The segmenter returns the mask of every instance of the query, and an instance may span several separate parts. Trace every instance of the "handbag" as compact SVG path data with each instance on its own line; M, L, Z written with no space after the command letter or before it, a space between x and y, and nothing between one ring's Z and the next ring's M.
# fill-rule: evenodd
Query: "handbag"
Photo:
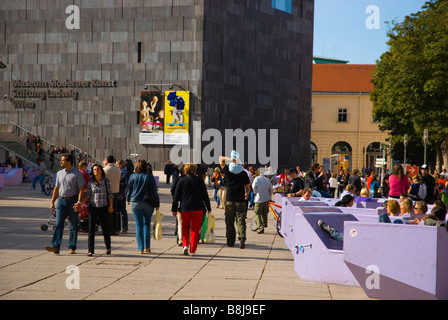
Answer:
M153 236L155 240L161 240L162 238L162 229L161 222L164 216L159 210L156 210L156 213L154 221L153 232Z
M157 202L156 198L151 187L151 182L152 181L148 180L148 184L146 185L145 192L143 200L147 203L154 208L158 207L159 205Z
M207 227L204 238L204 242L207 243L214 243L215 241L215 217L214 215L210 213L208 216L208 220Z

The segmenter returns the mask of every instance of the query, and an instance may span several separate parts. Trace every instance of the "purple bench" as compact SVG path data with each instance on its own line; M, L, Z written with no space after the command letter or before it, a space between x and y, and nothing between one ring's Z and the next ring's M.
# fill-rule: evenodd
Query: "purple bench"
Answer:
M21 168L16 168L12 169L8 172L7 173L5 167L1 168L0 173L4 174L5 178L4 185L8 186L12 186L19 185L22 183L23 173L23 169Z
M348 268L369 297L383 299L448 299L448 233L445 228L440 228L425 226L390 224L385 223L377 224L358 222L346 222L344 230L344 261Z
M294 258L294 268L296 272L302 280L354 286L359 286L357 279L355 278L343 260L343 243L332 239L323 231L319 227L317 223L321 219L337 229L342 230L344 221L356 221L355 217L349 214L329 212L331 213L296 213L294 221L294 245L292 249L292 253Z
M288 248L292 250L294 246L294 212L290 212L291 210L294 211L294 208L299 208L315 206L320 206L325 208L329 208L326 204L318 201L298 201L299 197L293 197L278 196L276 195L276 203L282 206L281 211L281 219L280 232L284 238L285 243Z
M291 251L294 258L294 269L302 280L354 286L361 286L369 297L384 299L448 299L448 273L446 269L448 262L448 234L444 228L424 226L378 223L378 215L386 210L381 207L368 209L354 207L350 208L329 206L323 201L300 202L296 199L276 195L276 202L283 206L281 231L286 245ZM317 224L317 220L323 220L332 227L344 233L344 243L331 239ZM379 270L379 288L371 283L375 270ZM390 217L392 221L399 217Z

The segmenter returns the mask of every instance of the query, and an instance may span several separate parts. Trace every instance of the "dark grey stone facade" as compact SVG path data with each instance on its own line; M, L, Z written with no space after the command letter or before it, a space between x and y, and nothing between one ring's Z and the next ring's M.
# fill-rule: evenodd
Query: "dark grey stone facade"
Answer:
M145 83L172 84L190 91L193 97L191 119L201 121L201 129L279 129L278 160L280 165L309 164L313 20L314 0L293 0L292 14L273 9L269 0L41 0L37 1L2 1L0 12L0 59L7 67L0 70L0 94L15 98L16 104L7 99L0 100L0 131L8 130L11 121L57 145L75 145L102 159L112 153L118 158L126 158L135 151L142 157L148 159L159 171L168 159L172 146L138 146L139 127L137 123L140 93ZM66 23L73 13L65 11L70 4L79 7L79 29L68 29Z

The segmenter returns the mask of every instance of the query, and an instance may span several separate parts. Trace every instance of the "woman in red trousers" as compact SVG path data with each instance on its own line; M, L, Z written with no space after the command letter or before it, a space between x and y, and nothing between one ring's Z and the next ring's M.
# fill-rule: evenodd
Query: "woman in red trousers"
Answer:
M179 179L174 194L172 206L172 212L173 216L176 216L178 211L180 211L182 219L182 238L183 254L188 256L188 250L190 246L190 255L192 256L196 255L196 250L199 239L199 235L202 222L202 217L205 208L210 214L211 210L210 201L204 181L200 177L196 176L196 165L189 163L184 166L184 171L185 175ZM191 235L191 242L190 239L190 233Z

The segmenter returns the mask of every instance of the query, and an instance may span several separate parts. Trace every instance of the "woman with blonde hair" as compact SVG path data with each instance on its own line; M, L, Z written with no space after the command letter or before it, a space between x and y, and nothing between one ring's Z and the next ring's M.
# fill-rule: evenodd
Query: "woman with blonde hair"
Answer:
M368 188L362 188L361 191L360 196L355 197L354 202L357 203L366 202L370 202L374 201L374 200L370 198L370 192Z
M175 190L172 205L172 215L177 217L177 212L180 211L182 218L182 238L183 254L188 256L188 251L190 246L190 256L195 256L197 247L204 209L206 208L209 214L211 213L210 201L204 181L196 175L196 165L191 163L187 163L184 168L185 177L179 180ZM190 239L190 233L191 235L191 242Z

